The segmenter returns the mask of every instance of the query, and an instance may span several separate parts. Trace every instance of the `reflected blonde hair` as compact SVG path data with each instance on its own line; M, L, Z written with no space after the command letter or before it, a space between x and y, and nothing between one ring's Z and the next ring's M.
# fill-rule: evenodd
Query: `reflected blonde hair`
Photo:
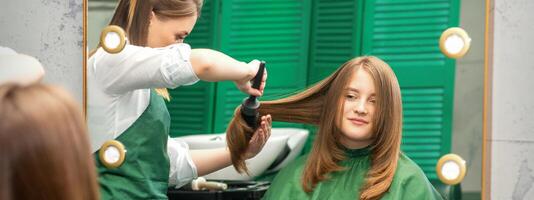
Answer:
M118 5L110 22L109 25L115 25L119 26L126 31L129 42L134 45L141 46L146 46L148 37L148 29L150 22L150 18L151 12L154 12L156 16L161 20L171 19L195 15L200 16L203 3L203 0L120 0ZM170 95L167 88L158 88L154 90L168 101L170 100ZM96 49L102 45L99 43ZM95 51L93 50L90 55L92 55Z
M27 86L22 86L15 84L0 85L0 199L47 199L70 200L95 200L99 198L96 170L93 158L90 151L88 135L80 107L67 92L60 88L41 84L34 84Z
M277 100L261 102L259 111L261 115L271 114L274 121L292 122L310 124L318 126L317 134L302 175L302 186L305 192L312 192L317 184L322 181L328 179L328 174L332 172L346 170L337 164L346 158L343 147L339 141L342 133L336 122L340 121L342 116L344 91L347 87L354 73L361 68L370 74L375 84L377 93L376 112L373 122L374 141L371 145L370 168L365 179L365 184L360 188L360 199L380 199L390 186L397 166L400 150L402 123L402 105L400 89L396 76L388 64L376 57L369 56L355 58L345 63L331 75L313 86L297 94ZM248 143L253 133L252 129L248 127L239 114L240 107L238 107L232 120L227 129L227 139L232 158L232 162L237 171L244 172L248 171L244 162L244 153L248 147Z

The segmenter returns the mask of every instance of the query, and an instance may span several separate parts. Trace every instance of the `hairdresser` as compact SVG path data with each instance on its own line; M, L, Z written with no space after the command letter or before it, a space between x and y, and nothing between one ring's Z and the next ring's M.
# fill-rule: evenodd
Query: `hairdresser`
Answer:
M183 41L191 32L200 14L203 0L120 0L110 23L122 27L126 32L128 43L120 53L110 55L100 47L90 54L87 69L88 95L88 121L93 155L95 159L99 176L100 191L102 199L167 199L166 192L168 187L181 186L189 182L195 177L204 175L231 165L230 153L226 148L206 150L189 150L187 145L182 141L169 138L170 117L164 101L172 101L166 88L175 88L179 86L195 84L198 80L211 81L220 81L229 80L234 82L239 90L247 94L261 96L265 85L266 73L259 89L252 88L250 82L258 71L259 62L243 63L217 51L206 49L192 49ZM268 115L262 117L247 150L246 158L252 158L260 151L270 135L271 119Z

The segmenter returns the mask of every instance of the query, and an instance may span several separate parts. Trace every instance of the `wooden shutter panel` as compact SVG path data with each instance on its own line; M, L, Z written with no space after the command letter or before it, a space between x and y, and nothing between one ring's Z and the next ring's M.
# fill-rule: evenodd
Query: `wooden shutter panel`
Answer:
M441 32L449 27L458 25L459 0L375 0L373 1L366 1L365 6L363 45L363 54L375 55L386 61L394 70L399 80L402 92L404 112L403 135L402 150L419 165L430 179L436 179L435 165L441 155L450 152L455 66L454 61L445 57L439 50L439 39Z
M170 136L174 137L193 134L208 133L213 133L213 117L215 89L215 84L201 81L191 86L182 86L175 89L169 90L171 97L171 101L167 103L167 107L171 116L171 127ZM190 44L192 48L215 48L217 25L217 12L218 5L216 0L205 0L200 17L191 34L185 40L186 43Z
M299 0L222 0L221 50L239 60L248 62L254 59L267 60L267 69L270 75L263 100L281 94L286 94L305 87L307 74L307 70L309 34L310 2ZM230 82L219 82L217 86L215 125L215 132L223 132L232 116L235 108L239 105L246 96L236 89L235 85Z

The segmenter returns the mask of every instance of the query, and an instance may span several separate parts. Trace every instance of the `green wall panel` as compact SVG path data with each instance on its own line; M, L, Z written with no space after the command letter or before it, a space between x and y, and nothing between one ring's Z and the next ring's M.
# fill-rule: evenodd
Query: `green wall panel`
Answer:
M183 136L192 134L209 133L213 132L212 128L213 119L212 121L213 111L213 101L214 87L212 83L201 82L191 86L185 86L175 89L169 91L171 95L171 101L167 103L167 107L171 116L171 129L170 133L171 137Z
M343 63L360 54L363 10L363 1L349 0L340 0L336 1L328 0L314 0L312 8L311 41L310 39L310 61L308 83L313 84L325 78L338 68Z
M312 6L311 15L309 62L307 84L311 85L325 78L336 70L340 65L354 57L360 55L360 51L363 20L363 1L351 0L314 0ZM311 132L303 149L303 155L311 150L316 131L315 126L304 126Z
M166 103L171 117L171 129L170 136L174 137L193 134L208 133L213 133L213 119L214 109L215 83L211 83L201 81L191 86L182 86L175 89L169 90L171 97L171 101ZM217 1L211 0L205 0L201 15L191 34L185 40L186 43L190 44L192 48L216 48L217 34L218 28L217 17L218 5Z
M269 76L263 99L289 93L304 88L306 84L308 55L310 12L310 2L298 0L226 0L222 2L221 31L221 51L239 60L248 62L254 59L265 60ZM235 108L239 105L246 96L239 91L232 82L221 82L217 84L216 93L215 116L214 123L216 132L223 132L232 116Z
M450 152L453 103L455 65L453 60L447 58L439 51L439 39L441 32L449 27L458 25L459 11L458 0L376 0L372 1L365 1L364 28L362 51L363 55L374 55L380 57L390 64L398 77L402 92L404 114L402 150L407 154L422 168L430 179L436 179L435 166L440 156Z

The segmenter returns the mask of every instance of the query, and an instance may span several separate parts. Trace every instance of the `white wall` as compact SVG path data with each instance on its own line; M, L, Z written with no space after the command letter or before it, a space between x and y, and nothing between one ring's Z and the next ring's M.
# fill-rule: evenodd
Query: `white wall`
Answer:
M83 92L82 90L83 86L82 79L83 57L82 53L83 45L83 7L82 0L2 0L0 3L0 46L10 47L19 53L30 55L36 57L44 66L46 74L44 81L47 83L52 83L60 85L67 89L81 104Z
M492 9L494 16L494 25L493 30L494 36L493 45L492 88L491 104L492 114L491 131L492 135L488 142L491 142L491 199L532 199L534 195L534 47L534 0L494 0L495 5Z

